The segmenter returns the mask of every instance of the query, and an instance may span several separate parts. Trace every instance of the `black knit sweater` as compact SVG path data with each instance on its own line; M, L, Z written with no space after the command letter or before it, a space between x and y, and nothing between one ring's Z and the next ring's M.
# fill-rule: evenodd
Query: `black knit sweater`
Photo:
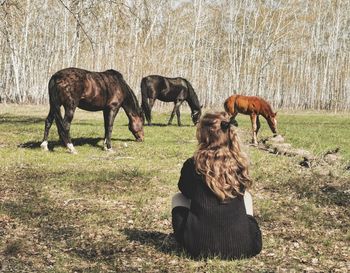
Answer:
M187 198L191 199L191 205L190 210L183 207L175 207L172 212L175 237L184 247L192 257L208 257L218 256L224 259L236 259L254 256L261 252L262 244L261 233L257 223L253 216L247 215L245 208L243 197L238 196L224 203L220 202L204 181L204 177L196 173L193 157L185 162L181 171L181 176L178 185L180 190Z

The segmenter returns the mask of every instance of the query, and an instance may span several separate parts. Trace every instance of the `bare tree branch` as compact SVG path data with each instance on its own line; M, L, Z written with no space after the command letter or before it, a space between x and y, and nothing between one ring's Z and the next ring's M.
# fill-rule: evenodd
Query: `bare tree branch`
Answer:
M94 42L90 35L88 34L79 18L78 18L74 12L70 10L68 6L61 0L58 0L71 14L74 18L79 26L82 30L84 34L87 38L88 39L92 50L94 55L95 55L94 44Z

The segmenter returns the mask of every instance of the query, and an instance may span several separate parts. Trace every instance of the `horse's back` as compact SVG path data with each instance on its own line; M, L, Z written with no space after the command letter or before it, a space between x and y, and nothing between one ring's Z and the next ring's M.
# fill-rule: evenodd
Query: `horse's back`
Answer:
M141 93L149 98L151 98L156 99L158 96L159 90L166 88L166 85L164 77L157 75L150 75L143 78L142 77L141 84Z
M121 73L115 70L111 69L101 72L89 71L84 69L72 67L68 68L66 68L58 71L52 75L51 79L55 79L56 83L65 81L63 82L67 85L72 85L83 82L88 81L86 80L94 81L100 84L107 80L118 80L123 79L123 77Z
M96 111L103 110L106 105L109 101L120 100L121 94L118 94L118 89L120 92L120 83L123 79L122 74L117 71L111 69L103 72L96 72L72 67L70 68L66 68L56 72L51 78L49 84L49 96L54 96L61 104L66 105L74 103L76 105L80 108L90 111Z
M254 96L239 96L236 98L235 105L239 112L248 114L255 113L259 112L259 108L260 102L258 98Z
M149 98L158 99L165 102L169 102L176 101L181 95L184 97L188 94L183 94L187 89L187 80L183 78L179 77L171 78L158 75L151 75L144 77L141 81L141 93Z
M155 88L159 86L165 86L165 82L166 78L158 75L148 75L150 76L145 76L141 81L141 86L143 85L145 87L151 88Z
M233 95L226 100L224 105L227 112L233 114L233 113L252 114L252 113L259 114L261 113L262 109L263 109L270 105L263 99L261 97L255 96Z
M91 72L83 69L72 67L68 68L66 68L58 71L52 75L51 79L55 79L56 82L66 81L68 83L73 83L77 81L80 81L84 79L88 73L92 73Z
M83 91L83 87L87 72L86 70L70 67L72 68L66 68L58 71L51 76L49 83L49 96L53 96L55 95L60 98L62 103L70 97L74 98Z

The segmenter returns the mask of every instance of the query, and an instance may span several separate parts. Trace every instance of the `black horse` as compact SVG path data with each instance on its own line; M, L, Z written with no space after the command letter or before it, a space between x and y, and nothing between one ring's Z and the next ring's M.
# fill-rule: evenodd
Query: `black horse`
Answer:
M174 108L169 119L168 124L169 126L172 122L175 112L177 116L178 126L181 126L180 115L180 107L183 102L187 101L191 109L191 117L194 124L198 122L201 115L201 110L202 106L200 104L197 96L191 84L185 79L180 77L174 78L169 78L157 75L149 75L151 76L144 77L141 81L142 109L148 122L148 126L152 124L151 119L151 111L153 106L156 99L166 102L174 102Z
M48 137L49 131L54 119L55 119L60 138L71 153L77 153L71 141L70 132L70 127L76 107L89 111L103 111L104 118L105 138L105 149L111 150L111 137L114 120L120 108L123 108L129 120L129 129L133 134L137 141L143 141L144 136L143 125L143 114L135 95L123 78L122 74L114 70L108 70L104 72L92 72L77 68L66 68L55 73L51 78L48 85L49 93L50 110L45 123L45 129L43 141L40 146L45 150L48 150ZM64 118L62 118L61 111L61 106L64 106Z

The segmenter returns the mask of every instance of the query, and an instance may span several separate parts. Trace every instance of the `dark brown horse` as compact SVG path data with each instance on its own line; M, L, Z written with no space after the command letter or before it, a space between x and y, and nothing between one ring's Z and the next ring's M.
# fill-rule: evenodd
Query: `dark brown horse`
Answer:
M257 142L257 136L260 126L259 115L262 115L266 120L270 128L274 135L278 134L277 133L277 121L276 116L277 112L273 112L271 107L269 103L260 97L254 96L250 96L234 95L225 100L224 105L225 111L232 115L234 118L239 113L250 115L252 125L252 129L253 133L252 141L256 146Z
M174 78L167 78L162 76L154 75L149 75L151 76L144 77L141 82L142 108L148 123L150 126L152 123L151 111L153 106L156 99L160 100L164 102L174 102L174 107L167 125L171 125L173 118L176 112L177 118L178 126L181 126L180 113L180 107L183 102L187 101L191 109L191 117L194 124L197 123L201 115L201 110L202 106L200 104L197 96L191 84L185 79L180 77Z
M111 150L111 137L114 120L120 108L123 108L129 120L129 129L135 137L137 141L142 141L144 137L143 124L143 115L135 95L120 73L114 70L108 70L104 72L92 72L76 68L66 68L55 73L51 78L48 85L49 93L50 110L45 123L45 129L43 141L41 146L44 150L48 150L48 136L50 127L55 119L60 138L71 153L77 153L71 141L70 132L70 127L76 107L89 111L103 111L104 118L105 138L105 149ZM62 118L61 111L61 105L64 109L64 118Z

